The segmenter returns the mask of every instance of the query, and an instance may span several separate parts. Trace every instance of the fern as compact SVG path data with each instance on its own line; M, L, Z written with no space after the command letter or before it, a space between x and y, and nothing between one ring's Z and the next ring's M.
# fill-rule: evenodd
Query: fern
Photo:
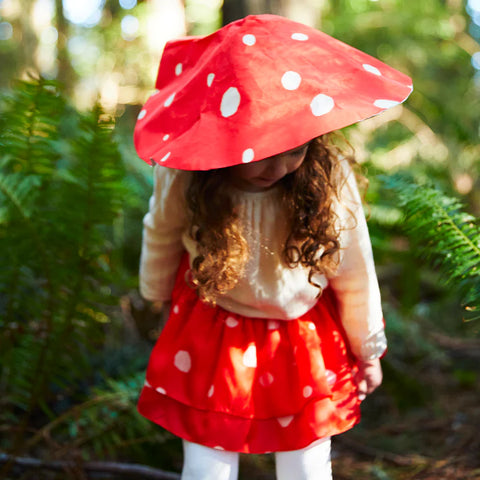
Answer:
M8 214L13 211L15 214L19 215L25 219L30 217L33 207L35 199L35 189L39 187L41 180L39 176L32 175L26 176L20 173L11 173L8 177L4 176L0 177L0 194L3 195L5 202L9 202L13 208L9 208L3 203L0 210L0 224L9 221ZM4 167L7 162L3 161L0 168Z
M169 439L168 435L139 415L135 409L136 398L143 382L146 352L135 345L126 346L119 334L123 326L114 323L120 316L118 302L125 275L121 261L126 241L121 235L124 218L124 204L139 201L126 189L125 170L113 136L113 124L98 106L85 113L80 113L66 103L54 83L41 80L19 83L7 97L0 97L0 281L0 420L2 427L0 448L16 456L26 454L59 457L82 458L116 456L120 453L143 455L134 447ZM0 472L0 478L8 478L8 466Z
M62 457L72 456L72 452L81 452L83 459L89 459L89 452L94 452L98 457L111 456L120 449L137 445L141 446L148 442L158 444L170 438L169 434L155 426L136 411L136 403L138 392L142 386L145 377L143 373L128 376L125 380L106 379L105 386L93 390L88 400L75 405L45 425L33 436L28 441L28 449L36 448L44 442L46 438L55 438L59 443L56 454Z
M122 209L124 167L112 136L113 124L98 107L87 113L80 113L67 106L54 83L42 80L19 83L11 94L0 99L2 114L0 118L0 251L0 385L2 392L0 419L2 425L16 425L16 436L5 438L3 446L13 450L23 444L29 422L33 415L51 419L56 415L55 404L60 394L73 396L81 392L86 376L93 375L89 364L92 353L104 345L104 323L109 321L108 313L112 300L111 289L115 282L115 266L112 259L116 246L113 239L114 224Z
M0 124L2 130L0 145L2 152L8 151L14 169L25 174L32 174L39 173L44 175L51 174L61 156L57 142L59 138L59 119L63 113L66 104L65 100L59 93L55 82L42 79L34 82L19 81L13 94L3 96L0 100L1 111Z
M464 211L464 206L457 199L449 197L431 185L418 185L403 175L397 174L389 177L382 177L383 184L388 189L394 192L403 211L406 231L418 250L418 254L429 260L433 266L439 270L446 284L458 289L463 296L467 317L471 319L480 317L478 313L480 309L480 230L477 219Z

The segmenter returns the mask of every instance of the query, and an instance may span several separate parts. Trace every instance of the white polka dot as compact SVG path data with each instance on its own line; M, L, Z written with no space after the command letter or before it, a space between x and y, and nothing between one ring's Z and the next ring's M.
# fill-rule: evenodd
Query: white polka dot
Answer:
M279 417L278 416L277 420L282 427L284 428L288 426L293 420L294 416L292 415L289 416Z
M244 353L243 358L243 364L247 367L255 368L257 365L256 348L254 345L250 345Z
M303 396L306 398L310 397L312 395L313 391L312 387L310 386L305 386L303 390Z
M365 70L378 76L381 76L381 72L375 67L369 64L363 64L362 66L364 69Z
M161 158L160 162L164 162L170 157L171 153L172 152L168 152L165 156L164 154L164 157Z
M182 63L178 63L175 68L175 74L178 76L182 73L183 67Z
M291 36L292 39L300 41L304 41L308 40L309 36L303 33L293 33Z
M316 330L316 327L314 323L313 322L309 322L308 327L309 329L313 331L314 330Z
M250 148L247 148L242 154L242 161L243 163L247 163L251 162L254 158L254 150Z
M234 87L229 87L223 95L221 102L220 110L223 117L229 117L235 114L239 107L241 98L238 89Z
M167 141L168 140L170 136L169 134L165 134L163 137L163 141Z
M300 75L296 72L292 71L286 71L288 72L284 73L281 79L281 82L284 88L288 90L294 90L298 89L302 79Z
M144 386L147 387L152 388L151 384L146 380L145 379Z
M165 389L161 387L157 387L155 390L159 393L163 395L167 394L166 393L166 390Z
M318 94L320 95L315 96L311 102L310 105L313 115L317 116L321 116L326 114L330 112L334 107L334 100L329 96L322 94Z
M146 115L147 114L147 110L146 109L142 109L139 114L137 118L139 120L143 119Z
M272 384L274 380L274 379L273 375L269 372L267 372L262 375L261 375L259 379L259 383L264 387L266 387Z
M243 36L242 40L245 45L249 46L253 46L256 42L256 37L252 34L247 34Z
M233 317L229 316L230 317L227 317L225 324L226 322L227 327L231 328L235 328L239 324L238 320Z
M175 356L174 360L174 364L177 369L185 373L189 372L191 368L191 359L190 355L187 351L181 350L180 349Z
M209 73L207 77L207 84L209 88L212 85L215 75L214 73Z
M374 105L379 108L386 109L390 108L399 104L399 103L400 102L386 99L377 99L376 101L375 99Z
M213 396L214 392L214 386L212 385L209 389L207 395L207 397L211 398Z
M267 325L267 329L270 330L275 330L279 328L280 324L278 321L274 320L269 320Z
M167 99L164 103L165 108L166 107L168 107L172 104L175 97L175 93L172 93Z
M179 312L179 306L177 305L176 304L173 308L173 312L174 314L178 314Z
M326 370L325 375L326 375L327 383L330 385L332 385L336 383L337 376L336 373L330 370Z

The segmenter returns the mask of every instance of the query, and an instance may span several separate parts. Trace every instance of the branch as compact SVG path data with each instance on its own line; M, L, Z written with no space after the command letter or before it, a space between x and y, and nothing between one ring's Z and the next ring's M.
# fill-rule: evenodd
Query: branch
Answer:
M80 468L91 473L104 473L122 476L129 476L129 478L164 480L180 480L180 474L150 467L138 464L107 462L98 461L86 462L80 465L73 461L45 461L29 457L16 457L2 453L0 453L0 463L11 463L15 466L25 470L32 469L39 469L59 471L64 471L70 469Z

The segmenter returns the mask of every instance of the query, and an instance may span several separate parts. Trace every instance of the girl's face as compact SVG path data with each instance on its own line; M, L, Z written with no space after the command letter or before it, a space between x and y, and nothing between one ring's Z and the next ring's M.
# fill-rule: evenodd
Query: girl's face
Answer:
M309 143L307 143L301 146L283 153L252 163L237 165L230 168L230 179L233 184L242 190L258 192L269 189L285 176L293 172L299 168L305 159Z

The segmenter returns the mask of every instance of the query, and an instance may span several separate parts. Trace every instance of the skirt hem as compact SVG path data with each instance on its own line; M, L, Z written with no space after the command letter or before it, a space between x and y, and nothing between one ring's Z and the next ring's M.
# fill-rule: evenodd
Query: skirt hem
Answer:
M290 451L305 448L317 440L342 433L354 427L360 420L360 402L356 393L346 391L344 396L340 396L334 401L329 398L313 401L297 414L264 419L239 417L221 412L204 411L183 404L146 386L142 390L140 400L137 407L140 414L179 437L188 441L216 449L242 453L259 454L281 451Z

